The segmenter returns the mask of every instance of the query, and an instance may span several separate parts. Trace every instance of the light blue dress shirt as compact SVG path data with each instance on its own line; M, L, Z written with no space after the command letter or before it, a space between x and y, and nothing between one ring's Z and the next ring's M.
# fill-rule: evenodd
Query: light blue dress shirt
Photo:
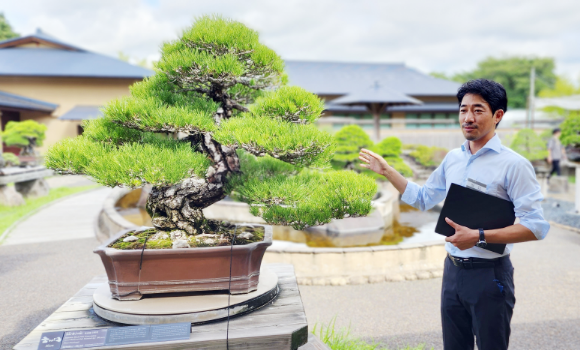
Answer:
M530 162L514 151L502 145L497 133L487 144L476 153L472 154L469 148L469 141L465 142L460 148L450 151L440 165L431 175L423 187L409 180L402 197L403 201L423 211L431 208L444 199L452 183L466 187L468 178L486 185L485 193L511 201L515 208L515 216L519 219L519 223L531 230L536 237L540 240L546 237L550 227L549 223L544 219L541 204L543 197L540 186L536 179L534 170ZM500 257L502 255L477 247L470 248L463 251L446 241L446 251L452 255L459 257L474 257L490 259ZM503 255L509 254L513 248L513 244L508 244Z

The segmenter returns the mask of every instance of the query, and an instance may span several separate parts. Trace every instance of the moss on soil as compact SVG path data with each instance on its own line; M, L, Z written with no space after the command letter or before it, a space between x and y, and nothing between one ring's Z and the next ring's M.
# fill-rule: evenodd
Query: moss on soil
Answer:
M213 244L207 244L196 240L194 235L187 235L187 240L191 248L196 248L220 246L230 246L230 239L235 233L236 237L233 245L243 245L263 241L266 229L262 226L244 225L235 225L224 222L214 222L209 223L215 230L215 234L223 236L226 240ZM107 247L123 250L129 250L142 249L147 238L146 249L171 249L173 244L171 239L148 240L155 234L162 232L152 228L141 231L129 231L122 236ZM122 241L128 236L134 236L138 238L137 241L129 242ZM248 239L241 238L240 235L247 232L251 233L252 237ZM162 231L169 235L171 231Z

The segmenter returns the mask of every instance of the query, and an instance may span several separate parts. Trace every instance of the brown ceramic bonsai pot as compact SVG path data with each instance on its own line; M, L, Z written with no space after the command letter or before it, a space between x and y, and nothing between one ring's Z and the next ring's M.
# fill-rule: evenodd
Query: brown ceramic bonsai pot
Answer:
M121 300L138 300L147 294L206 291L229 290L230 262L230 253L232 258L231 271L231 293L236 294L248 293L257 289L261 264L266 248L272 244L272 226L252 224L254 226L261 226L265 228L264 240L246 245L234 245L233 249L229 246L188 248L168 249L144 249L142 265L140 270L141 250L121 250L107 247L128 231L124 230L97 248L94 252L100 256L105 267L111 292L114 298Z

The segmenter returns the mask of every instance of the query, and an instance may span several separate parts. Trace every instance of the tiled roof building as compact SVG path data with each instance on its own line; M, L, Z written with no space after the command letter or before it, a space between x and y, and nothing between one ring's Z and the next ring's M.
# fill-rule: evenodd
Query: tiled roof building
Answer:
M50 145L65 137L74 137L81 131L80 122L84 119L88 119L100 116L99 107L111 99L129 94L129 86L135 82L153 74L151 70L129 64L118 59L85 50L63 42L38 30L35 34L0 42L0 110L3 130L8 121L33 119L48 126L46 141L41 149L41 153Z
M288 73L290 84L300 86L317 94L325 100L327 111L326 116L335 118L330 118L335 129L352 122L362 123L364 128L369 129L373 127L368 109L364 105L351 107L334 103L333 100L368 89L375 85L380 85L418 100L423 104L417 105L388 107L381 115L381 129L455 128L456 124L458 108L456 94L460 84L437 78L419 72L400 63L392 64L286 61L286 69Z

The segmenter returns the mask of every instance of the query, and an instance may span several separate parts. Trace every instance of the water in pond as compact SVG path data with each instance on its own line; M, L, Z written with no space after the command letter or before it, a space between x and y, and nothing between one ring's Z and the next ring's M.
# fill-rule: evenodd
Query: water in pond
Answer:
M444 237L434 232L439 213L433 210L422 212L404 203L400 203L400 220L393 223L393 227L385 231L379 242L370 244L363 244L362 246L391 245L410 243L416 243L441 240L439 241L443 241ZM297 245L313 247L337 247L330 239L318 236L314 236L302 231L293 231L292 235L283 235L285 240L279 240L280 236L275 233L284 229L278 230L275 227L274 238L274 246L295 246ZM116 208L120 215L130 222L140 226L152 226L151 219L146 211L142 208L137 208L124 205ZM339 247L348 247L349 245L342 245ZM353 244L349 246L361 246Z

